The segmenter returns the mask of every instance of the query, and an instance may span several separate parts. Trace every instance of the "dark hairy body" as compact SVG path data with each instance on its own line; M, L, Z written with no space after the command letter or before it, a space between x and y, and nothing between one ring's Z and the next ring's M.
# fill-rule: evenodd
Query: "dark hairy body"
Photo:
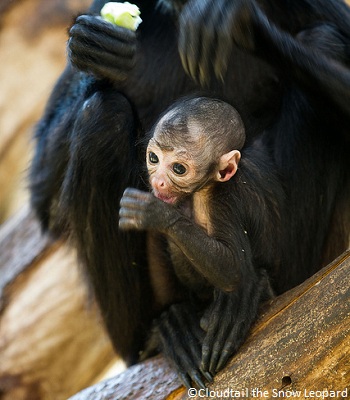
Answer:
M235 110L229 105L214 99L196 97L181 100L169 109L157 122L147 148L146 155L151 193L131 188L126 189L121 201L119 227L124 230L146 230L148 234L148 254L150 277L155 295L155 306L162 310L178 302L156 327L151 338L157 343L157 338L167 342L163 349L179 368L180 375L185 385L190 386L186 373L199 385L203 385L200 374L210 381L216 371L221 369L243 340L257 312L258 304L273 295L265 267L274 266L277 258L268 242L272 239L278 249L281 236L280 228L285 199L274 165L262 143L253 143L245 149L243 162L240 151L245 141L244 127ZM190 349L196 363L195 369L181 351L183 337L176 335L176 327L180 322L185 324L186 337L191 333ZM183 309L189 315L188 305L192 306L192 319L183 320ZM218 322L223 318L235 324ZM202 360L198 361L198 354L202 354ZM198 313L199 322L193 318ZM257 208L265 211L257 214ZM248 275L249 282L244 281Z
M201 373L209 380L208 372L200 362L210 357L210 372L215 372L227 339L234 332L231 353L237 349L255 318L261 298L256 289L261 281L260 270L267 270L273 290L278 294L301 282L344 250L348 244L349 226L349 184L350 48L350 10L341 0L249 1L217 0L163 1L161 8L151 1L138 2L143 20L136 34L103 22L92 15L78 17L70 32L68 47L69 62L55 88L36 132L37 148L30 172L32 203L45 229L71 236L85 269L116 351L130 364L137 361L154 320L158 329L162 349L176 364L184 381L188 384L188 376L201 385ZM247 144L243 152L241 172L245 171L244 165L259 165L258 172L248 173L236 195L235 213L252 216L248 229L250 250L240 261L243 275L235 296L229 296L222 291L214 291L204 309L199 309L190 302L173 305L159 317L160 310L155 305L156 291L148 274L146 235L142 232L123 232L118 229L119 202L126 187L146 188L142 174L142 153L135 144L173 101L184 95L201 90L234 105L238 110L246 126ZM247 241L247 235L230 221L237 243ZM223 212L219 191L215 194L214 213ZM105 2L95 0L90 13L96 15ZM199 344L192 353L191 341L181 340L186 336ZM279 218L271 218L270 213L275 205ZM275 177L269 182L271 168ZM246 320L244 327L235 322ZM208 324L198 322L204 317Z

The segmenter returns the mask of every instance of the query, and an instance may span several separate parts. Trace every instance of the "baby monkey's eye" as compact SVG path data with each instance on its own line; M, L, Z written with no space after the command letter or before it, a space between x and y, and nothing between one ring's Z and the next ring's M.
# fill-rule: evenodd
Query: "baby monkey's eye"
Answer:
M152 164L157 164L159 162L159 158L158 157L154 152L150 152L149 155L149 162Z
M181 164L177 163L174 163L172 168L175 173L175 174L180 175L181 175L185 174L187 170L185 166Z

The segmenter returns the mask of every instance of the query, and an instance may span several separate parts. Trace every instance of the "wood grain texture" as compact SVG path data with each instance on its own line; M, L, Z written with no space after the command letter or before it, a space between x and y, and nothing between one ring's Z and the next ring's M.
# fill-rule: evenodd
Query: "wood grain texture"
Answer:
M78 267L75 254L64 243L51 241L48 237L41 234L39 225L27 207L0 228L0 400L44 400L48 399L62 400L96 381L96 376L100 375L116 357L109 340L103 328L94 302L88 299L87 291Z
M294 391L300 391L300 399L317 390L337 390L350 395L350 254L349 250L338 259L296 288L286 293L265 306L265 311L254 327L247 341L225 369L216 376L214 382L209 387L213 395L209 398L221 398L214 393L224 394L229 388L242 394L240 398L254 398L252 391L257 388L268 398L284 397L277 392L281 390L288 396ZM71 400L94 400L98 398L113 400L146 399L159 400L163 399L176 400L191 398L200 399L200 396L189 397L186 389L181 387L174 372L163 358L159 357L130 368L118 376L85 390L72 397Z

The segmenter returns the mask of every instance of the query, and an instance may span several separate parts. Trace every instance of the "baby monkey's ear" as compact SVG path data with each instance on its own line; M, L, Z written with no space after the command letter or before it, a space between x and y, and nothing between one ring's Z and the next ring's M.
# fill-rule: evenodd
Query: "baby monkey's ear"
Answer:
M218 170L216 174L216 180L220 182L225 182L231 179L232 176L234 176L238 168L238 164L240 160L241 156L241 153L237 150L232 150L232 151L221 156L219 161Z

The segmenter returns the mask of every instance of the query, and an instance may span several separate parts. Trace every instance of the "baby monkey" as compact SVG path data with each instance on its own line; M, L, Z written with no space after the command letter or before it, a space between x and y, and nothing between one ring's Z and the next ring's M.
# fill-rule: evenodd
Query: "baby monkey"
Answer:
M152 190L152 194L135 189L128 188L124 193L121 203L119 227L123 229L134 229L160 232L167 236L173 267L177 277L184 285L193 289L200 295L202 288L210 285L225 291L233 291L239 280L239 270L235 267L236 261L231 258L236 244L231 248L230 239L232 228L229 221L232 217L229 212L230 205L224 213L215 212L214 207L218 207L215 200L218 195L223 203L230 203L230 192L235 189L230 186L225 197L217 193L217 186L229 181L236 174L241 156L240 150L245 142L245 131L243 123L237 111L230 105L220 100L202 97L198 97L180 101L169 109L158 121L153 130L153 134L148 144L146 155L149 180Z
M150 279L156 308L161 316L156 322L153 337L164 353L175 365L184 384L191 388L191 380L200 387L225 365L244 340L258 313L259 304L272 292L266 270L277 263L272 243L278 246L280 205L276 203L276 198L283 198L277 175L266 146L260 141L254 141L244 149L244 158L240 153L245 141L245 129L239 114L232 106L216 99L198 97L182 100L171 107L156 123L146 153L151 193L129 188L125 191L121 201L119 227L125 230L146 230L148 239L148 255Z

